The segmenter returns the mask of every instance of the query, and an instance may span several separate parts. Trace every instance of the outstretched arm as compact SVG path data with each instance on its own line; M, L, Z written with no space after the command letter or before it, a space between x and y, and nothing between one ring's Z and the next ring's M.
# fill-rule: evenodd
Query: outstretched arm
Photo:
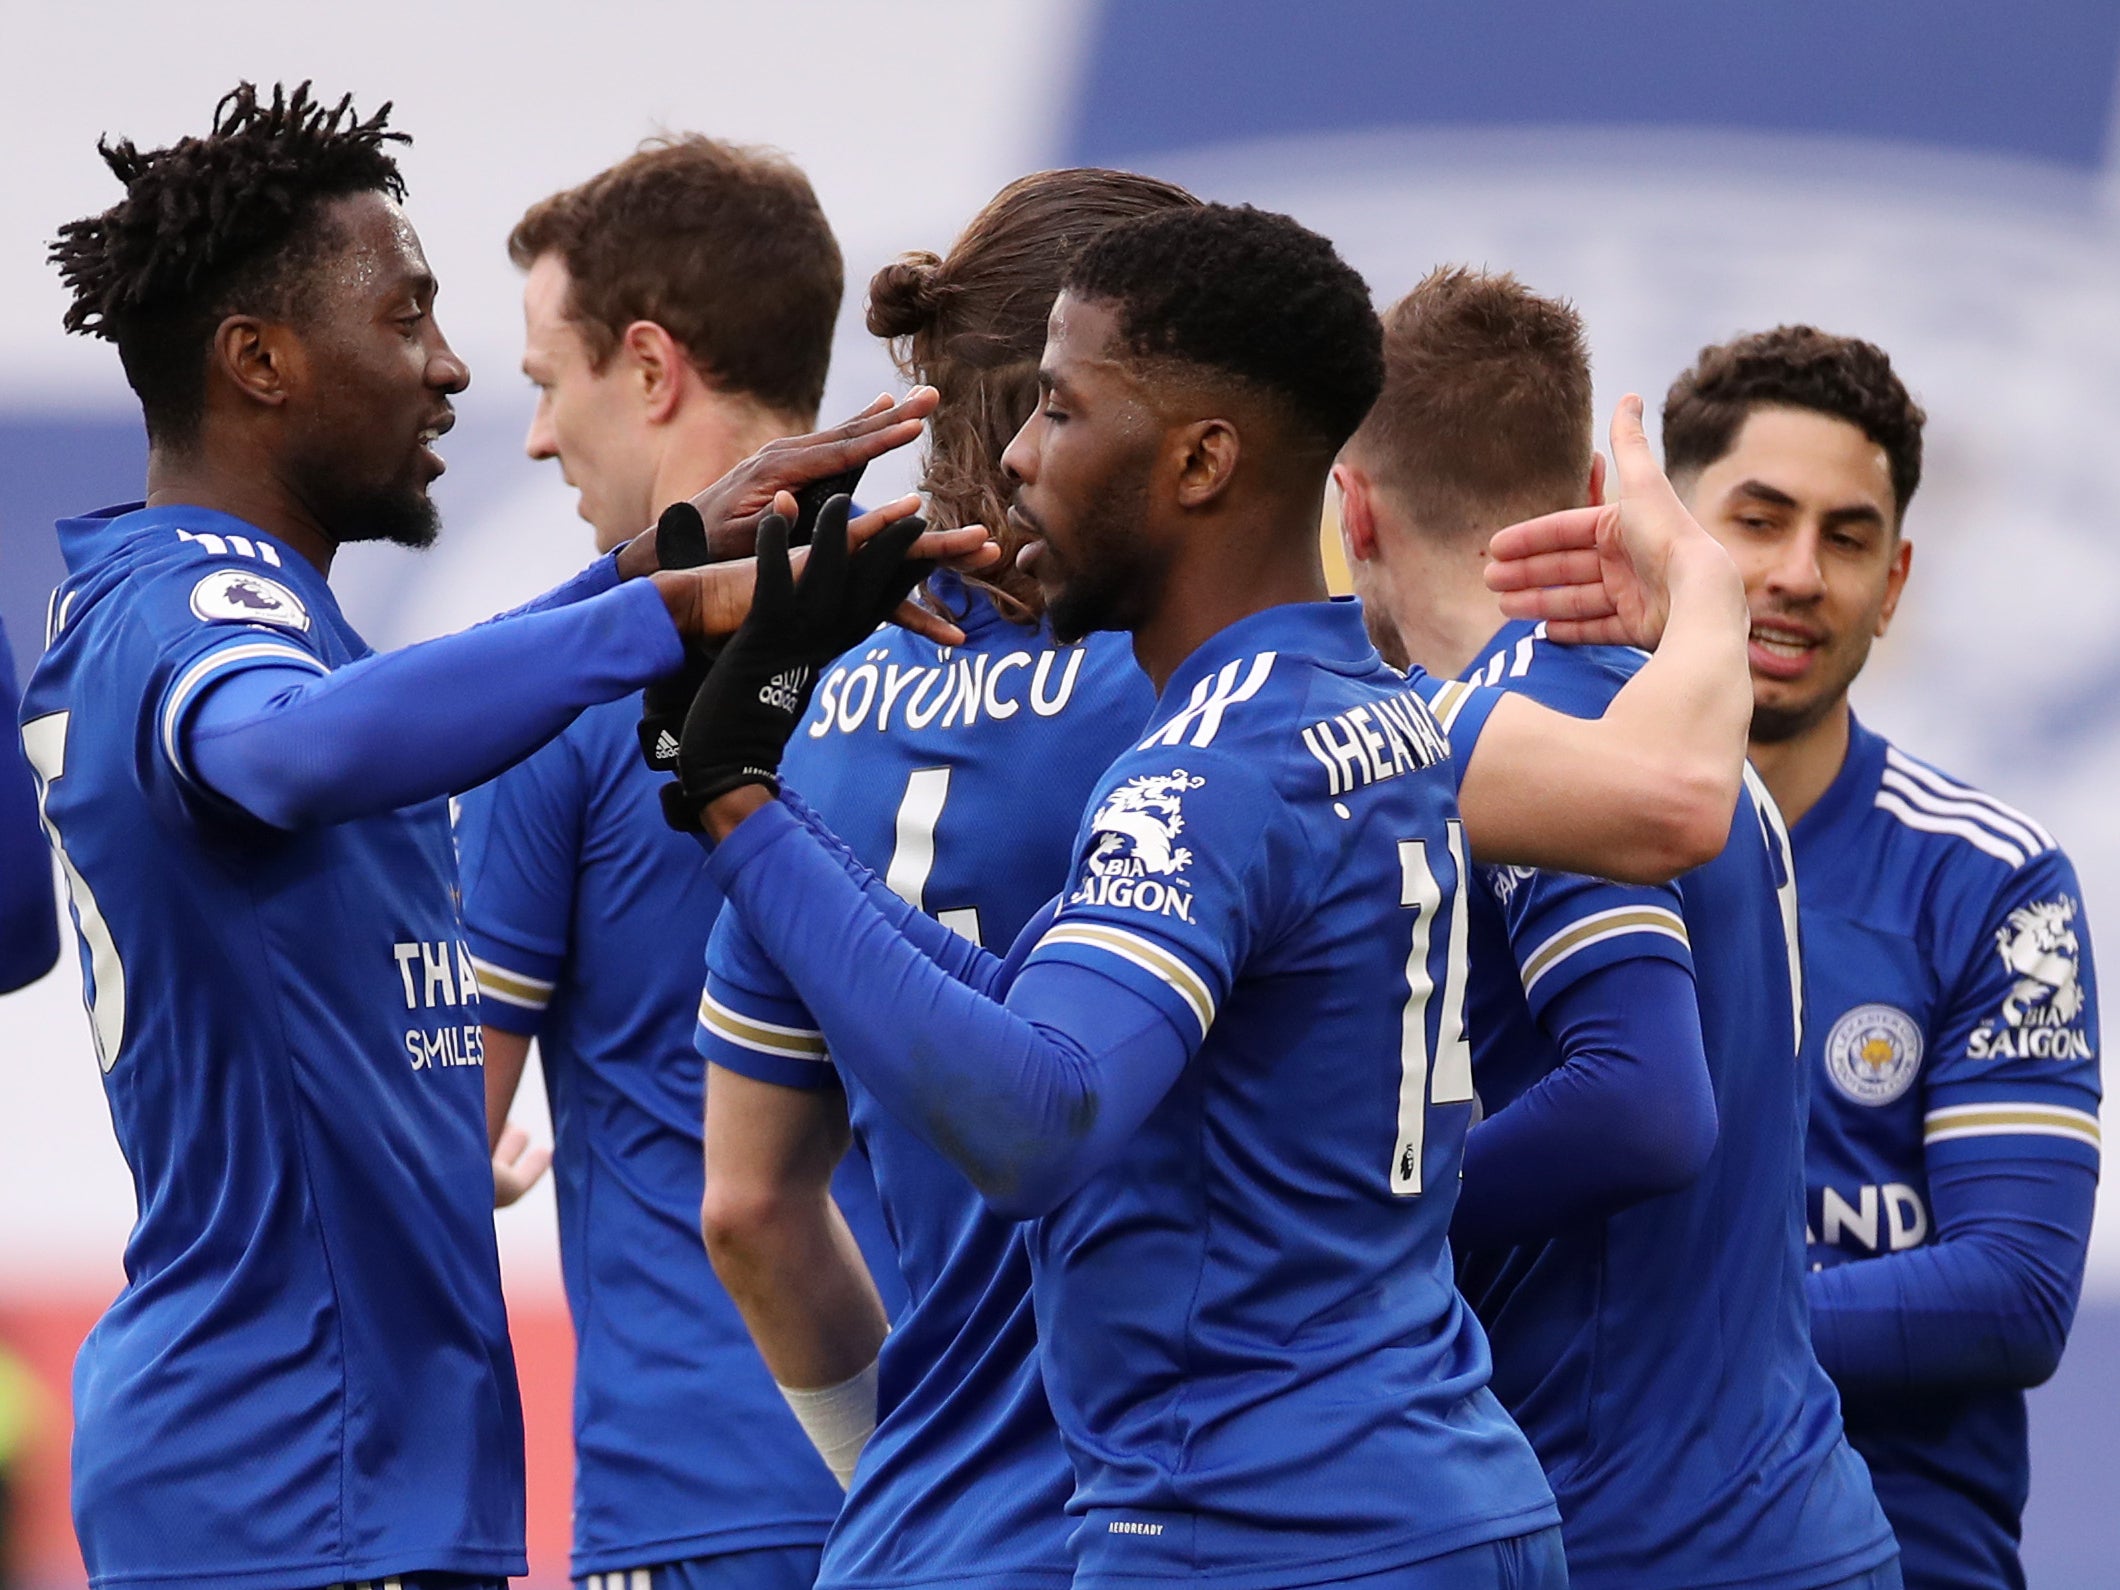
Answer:
M1163 1009L1117 981L1076 965L1031 959L999 998L959 981L900 931L795 816L755 785L713 801L706 814L708 831L719 839L709 872L768 957L778 964L832 1042L834 1064L861 1079L895 1117L963 1170L992 1208L1011 1218L1030 1218L1054 1207L1113 1158L1180 1073L1200 1035L1181 1036ZM1024 963L1021 944L1009 963ZM1025 933L1042 932L1042 916Z
M1692 520L1655 463L1642 428L1640 399L1630 396L1621 402L1610 432L1620 495L1610 504L1555 513L1502 531L1493 542L1488 578L1512 618L1544 618L1555 641L1653 646L1654 654L1596 721L1571 718L1515 694L1496 707L1471 759L1459 794L1469 837L1479 860L1556 868L1638 882L1667 880L1716 856L1727 841L1741 780L1752 708L1743 586L1726 553Z
M388 810L482 784L545 742L585 707L622 696L683 664L681 637L720 639L734 633L751 607L756 564L747 559L630 582L596 597L489 623L323 673L321 663L304 666L286 650L221 671L189 669L190 695L166 701L158 717L173 729L166 743L180 775L266 823L291 830ZM914 556L948 557L987 544L983 529L924 533L911 543ZM861 517L847 531L855 544L911 517L918 499L906 498ZM922 608L907 620L944 641L962 634Z

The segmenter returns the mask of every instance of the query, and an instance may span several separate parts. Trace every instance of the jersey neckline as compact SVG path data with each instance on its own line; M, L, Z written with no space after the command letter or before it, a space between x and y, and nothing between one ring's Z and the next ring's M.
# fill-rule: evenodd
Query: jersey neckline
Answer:
M1841 766L1823 794L1804 815L1788 827L1792 845L1838 826L1877 783L1885 745L1883 738L1861 724L1851 709L1849 715L1849 743Z

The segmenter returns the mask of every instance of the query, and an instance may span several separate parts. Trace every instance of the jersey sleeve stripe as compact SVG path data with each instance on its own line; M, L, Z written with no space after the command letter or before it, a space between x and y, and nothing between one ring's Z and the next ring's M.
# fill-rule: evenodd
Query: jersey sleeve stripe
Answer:
M494 999L529 1011L542 1011L548 1006L554 991L554 984L501 966L474 954L471 958L481 997Z
M1912 759L1889 744L1886 748L1886 765L1947 798L1970 802L1986 808L1999 818L2024 830L2031 836L2034 850L2056 848L2057 843L2052 834L2027 814L1983 792L1946 777Z
M1604 910L1581 918L1538 945L1524 961L1521 972L1526 995L1546 975L1573 955L1626 934L1645 933L1667 937L1690 948L1690 940L1682 917L1663 907L1639 905Z
M2014 868L2022 865L2026 858L2021 848L1999 837L1990 829L1965 819L1940 815L1915 809L1890 791L1881 789L1874 800L1875 807L1892 815L1905 825L1918 831L1956 836Z
M177 741L177 729L186 706L204 684L216 674L240 663L267 661L296 664L322 674L330 672L323 662L311 653L284 642L259 641L224 647L213 651L192 665L169 692L162 711L161 736L165 756L171 765L188 778L191 774L181 757Z
M1204 1038L1215 1015L1215 1001L1207 982L1175 954L1155 942L1105 923L1063 921L1055 924L1040 940L1037 948L1069 944L1099 949L1122 959L1162 981L1177 993L1197 1020Z
M1472 687L1463 681L1449 680L1441 683L1429 703L1430 711L1446 733L1452 730L1464 707L1471 698Z
M1961 817L1983 825L2005 841L2019 846L2031 854L2048 847L2028 827L2001 817L1979 804L1967 799L1938 794L1888 766L1881 775L1881 783L1916 808L1936 815Z
M1924 1143L1933 1144L1970 1138L2016 1135L2055 1136L2078 1142L2096 1150L2102 1146L2099 1119L2091 1112L2064 1107L2032 1103L1989 1103L1938 1108L1925 1114Z
M736 1046L775 1057L823 1062L827 1054L827 1046L821 1030L793 1027L764 1021L738 1013L714 998L710 992L703 992L699 1008L699 1024L716 1036Z

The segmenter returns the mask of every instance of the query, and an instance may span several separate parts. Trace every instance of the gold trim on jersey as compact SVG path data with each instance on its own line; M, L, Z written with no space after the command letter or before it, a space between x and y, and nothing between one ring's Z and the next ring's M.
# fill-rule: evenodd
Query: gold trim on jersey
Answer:
M1120 958L1158 978L1180 996L1199 1023L1203 1038L1216 1014L1213 996L1205 981L1177 955L1150 940L1102 922L1064 921L1055 924L1039 941L1039 950L1049 945L1074 944L1097 948Z
M1641 932L1662 935L1690 948L1690 940L1682 917L1667 908L1645 905L1612 908L1583 917L1545 940L1524 961L1521 974L1527 996L1535 984L1561 962L1584 949L1626 934Z
M823 1033L815 1029L795 1028L747 1017L718 1002L703 991L699 1008L699 1022L711 1032L740 1047L778 1057L822 1062L828 1053Z

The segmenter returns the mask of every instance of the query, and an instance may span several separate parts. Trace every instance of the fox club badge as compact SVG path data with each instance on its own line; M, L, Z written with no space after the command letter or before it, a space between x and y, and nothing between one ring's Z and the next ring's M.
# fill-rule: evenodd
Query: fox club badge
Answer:
M309 629L310 619L304 604L292 591L279 582L259 574L237 569L217 569L200 578L190 594L190 608L199 619L213 621L234 621L270 625L300 632Z
M1885 1003L1860 1004L1842 1015L1831 1028L1825 1047L1826 1070L1839 1091L1853 1102L1870 1107L1884 1106L1901 1097L1913 1083L1920 1066L1925 1041L1918 1025L1906 1012Z

